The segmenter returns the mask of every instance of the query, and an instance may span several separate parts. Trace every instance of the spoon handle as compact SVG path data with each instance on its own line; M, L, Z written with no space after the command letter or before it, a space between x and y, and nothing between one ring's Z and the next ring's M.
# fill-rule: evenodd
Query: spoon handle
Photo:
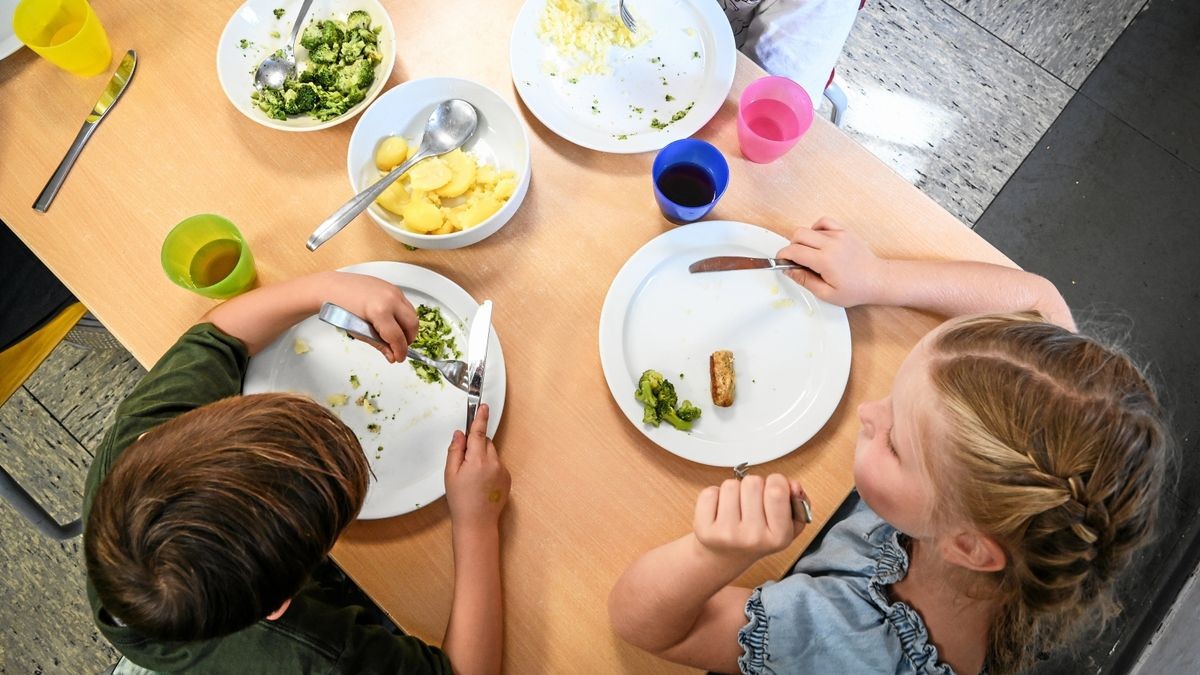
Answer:
M288 44L290 50L294 53L297 40L301 27L311 5L313 0L304 0L301 5L299 11L293 24L290 40Z
M307 240L307 250L314 251L340 231L351 221L371 204L390 185L419 161L435 154L423 148L411 158L391 171L372 185L356 195L320 224Z

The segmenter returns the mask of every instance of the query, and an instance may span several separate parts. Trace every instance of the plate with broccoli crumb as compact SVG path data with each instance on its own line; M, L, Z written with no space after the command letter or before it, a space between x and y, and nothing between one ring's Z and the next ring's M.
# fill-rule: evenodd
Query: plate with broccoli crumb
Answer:
M658 150L674 140L689 137L705 125L724 105L734 79L737 54L730 25L718 3L711 0L648 0L625 5L637 21L637 32L630 32L619 19L616 0L526 0L516 19L510 41L510 66L515 87L530 111L554 133L578 145L603 152L634 153Z
M382 90L392 70L395 59L395 34L389 15L376 0L314 0L296 43L297 76L287 82L282 90L255 90L253 74L263 60L285 48L300 4L297 0L249 0L238 9L227 24L219 40L217 52L217 71L222 88L234 107L255 121L269 127L289 131L311 131L330 127L352 117L366 107Z
M677 456L707 465L733 467L741 463L760 464L783 456L802 446L822 428L838 406L847 384L851 357L850 331L844 309L821 301L779 271L762 270L691 274L689 264L714 256L773 257L788 240L764 228L732 221L705 221L670 230L648 242L629 259L615 277L604 302L598 331L602 368L611 393L623 414L652 441Z
M389 365L376 350L313 316L292 327L250 361L242 392L247 393L287 391L307 394L336 413L358 436L373 473L360 519L386 518L414 511L444 496L445 453L454 430L463 428L467 395L444 380L440 373L409 361ZM385 261L348 266L343 271L379 277L401 288L418 312L419 332L412 346L435 358L461 358L465 353L469 323L480 304L462 288L442 275L414 265ZM503 353L494 329L488 347L483 402L490 405L489 434L494 435L502 417L505 399L506 373Z

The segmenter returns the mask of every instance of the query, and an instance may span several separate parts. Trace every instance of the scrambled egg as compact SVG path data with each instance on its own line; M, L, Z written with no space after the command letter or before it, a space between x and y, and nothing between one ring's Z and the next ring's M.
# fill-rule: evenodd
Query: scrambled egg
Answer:
M583 61L574 72L582 74L608 74L612 69L606 64L609 46L630 48L645 42L649 35L648 29L640 25L637 33L631 33L617 16L613 15L603 3L592 0L548 0L538 22L537 33L540 38L554 45L563 57L571 57L577 54L582 55Z

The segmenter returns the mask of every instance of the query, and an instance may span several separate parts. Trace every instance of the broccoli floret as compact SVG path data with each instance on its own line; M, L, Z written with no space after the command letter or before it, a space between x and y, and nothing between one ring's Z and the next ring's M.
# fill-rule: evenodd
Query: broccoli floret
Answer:
M326 20L318 23L321 27L322 35L324 44L336 48L345 40L346 30L345 25L338 21L334 20Z
M319 91L310 83L301 83L292 87L284 93L284 109L287 114L292 115L307 113L317 107L321 100Z
M310 51L324 43L322 31L318 23L310 23L303 31L300 38L300 44Z
M338 59L338 54L337 49L328 45L322 44L309 52L309 60L314 63L323 65L334 64Z
M301 82L310 82L323 89L333 89L337 80L337 70L333 67L317 65L309 68L300 74L299 78Z
M364 10L354 10L348 15L346 23L351 28L360 28L369 29L371 21L369 13Z
M367 45L361 39L353 38L342 43L340 55L342 62L349 63L354 62L362 56L364 50Z
M644 406L643 422L657 427L663 420L680 430L686 431L691 429L693 421L700 417L701 410L687 401L677 407L678 397L674 385L659 372L654 370L647 370L642 374L634 397Z
M337 90L347 95L365 90L370 87L374 79L374 68L368 61L357 61L342 68L338 74L336 85Z
M281 19L285 15L286 11L284 8L278 8L273 10L273 13L276 19Z

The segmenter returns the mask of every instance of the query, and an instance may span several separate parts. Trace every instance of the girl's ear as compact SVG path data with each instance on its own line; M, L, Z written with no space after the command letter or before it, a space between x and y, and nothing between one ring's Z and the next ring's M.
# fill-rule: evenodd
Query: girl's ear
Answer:
M947 562L970 570L984 572L993 572L1003 570L1007 563L1007 556L1002 547L991 538L973 530L961 530L942 539L940 546L943 557Z

